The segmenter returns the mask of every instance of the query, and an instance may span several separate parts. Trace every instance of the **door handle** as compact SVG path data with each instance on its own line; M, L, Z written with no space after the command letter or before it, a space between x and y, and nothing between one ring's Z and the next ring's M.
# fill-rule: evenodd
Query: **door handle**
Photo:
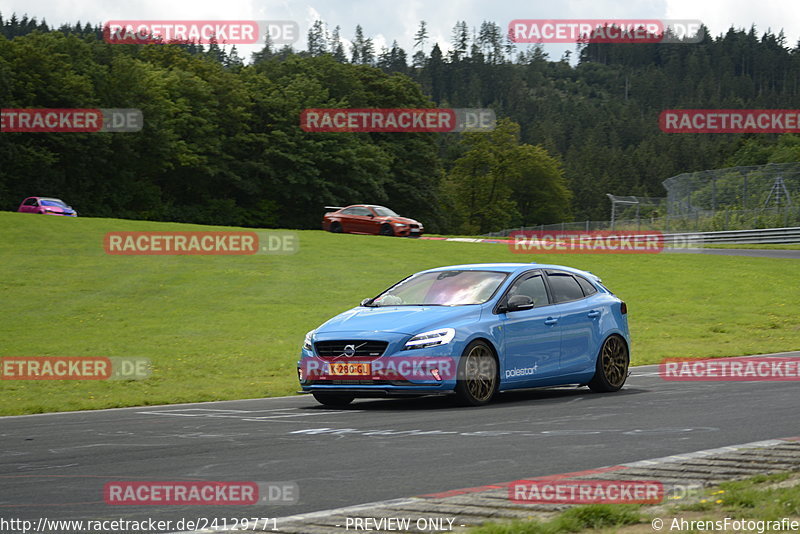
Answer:
M587 314L589 318L596 318L600 316L601 314L601 312L597 310L592 310Z
M548 317L544 322L545 325L554 325L558 322L558 318Z

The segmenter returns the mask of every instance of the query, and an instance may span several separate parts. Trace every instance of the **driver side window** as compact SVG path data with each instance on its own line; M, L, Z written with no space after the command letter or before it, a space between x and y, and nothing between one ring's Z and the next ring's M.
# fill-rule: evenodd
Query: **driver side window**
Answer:
M541 273L537 273L516 282L509 292L508 297L519 295L529 296L533 301L535 307L545 306L549 303L542 275Z

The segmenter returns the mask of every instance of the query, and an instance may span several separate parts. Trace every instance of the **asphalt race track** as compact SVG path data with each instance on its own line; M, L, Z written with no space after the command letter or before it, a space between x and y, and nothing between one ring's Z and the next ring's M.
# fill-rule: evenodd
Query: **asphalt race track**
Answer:
M343 410L325 409L306 396L0 418L0 517L67 519L179 519L183 517L274 517L578 470L767 439L797 435L800 421L797 382L673 382L660 379L657 366L636 367L625 388L616 394L593 394L586 388L563 388L503 394L496 403L480 408L461 408L447 398L424 398L405 400L362 400ZM112 506L103 501L103 487L106 482L135 481L207 480L220 481L297 482L301 498L297 504L276 506Z

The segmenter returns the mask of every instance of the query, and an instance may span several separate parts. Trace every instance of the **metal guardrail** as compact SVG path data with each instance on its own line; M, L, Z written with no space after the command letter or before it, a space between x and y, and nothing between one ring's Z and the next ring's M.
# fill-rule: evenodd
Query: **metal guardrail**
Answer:
M800 227L787 227L785 228L775 228L725 231L677 233L660 234L665 246L678 248L700 246L704 244L800 244ZM650 231L640 233L636 231L621 230L617 233L632 238L639 235L644 239L653 236L654 232ZM537 230L524 230L532 235L541 234L550 234L550 239L557 239L560 231L556 230L543 231ZM488 235L491 236L499 234L507 238L512 232L521 232L521 230L510 229ZM584 232L573 230L561 230L566 234L574 234ZM602 234L614 234L614 231L602 230ZM587 234L591 234L595 231L586 231ZM472 239L463 239L467 241Z
M672 244L769 244L787 244L800 243L800 227L792 227L788 228L775 228L744 230L664 234L665 243Z

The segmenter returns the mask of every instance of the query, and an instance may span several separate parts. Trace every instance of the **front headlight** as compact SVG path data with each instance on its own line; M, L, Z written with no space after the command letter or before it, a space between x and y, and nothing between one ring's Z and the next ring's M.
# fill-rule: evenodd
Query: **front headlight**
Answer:
M394 226L400 227L407 226L406 224L402 223L394 223L393 222Z
M455 337L455 329L451 328L443 328L415 335L406 343L404 349L417 349L443 345L449 343Z
M304 339L303 348L307 350L311 351L313 350L312 341L312 336L314 332L314 330L307 332Z

